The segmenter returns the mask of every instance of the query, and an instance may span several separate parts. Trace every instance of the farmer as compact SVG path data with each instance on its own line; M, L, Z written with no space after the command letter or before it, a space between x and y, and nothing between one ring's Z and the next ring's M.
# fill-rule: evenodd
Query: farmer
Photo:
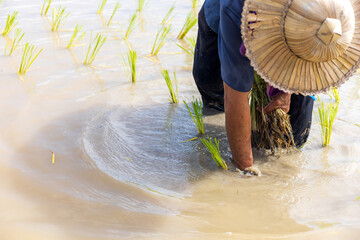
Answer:
M199 13L198 24L199 27L194 59L193 75L205 107L216 108L214 109L225 111L226 130L230 147L235 165L239 169L256 175L258 173L252 169L253 159L251 143L251 120L248 96L253 84L254 72L249 60L245 55L245 48L242 43L241 28L241 16L244 4L244 0L206 0ZM290 120L293 130L295 143L297 147L302 146L307 140L311 126L313 106L314 101L312 97L287 93L281 91L272 87L268 87L268 93L272 100L263 110L268 113L276 109L280 108L290 115Z

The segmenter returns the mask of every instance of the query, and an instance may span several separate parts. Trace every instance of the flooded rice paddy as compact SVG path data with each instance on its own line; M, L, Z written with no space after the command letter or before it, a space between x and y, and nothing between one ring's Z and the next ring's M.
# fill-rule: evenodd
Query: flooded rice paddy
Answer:
M60 32L50 32L50 13L47 18L39 16L42 1L6 0L0 7L0 27L4 26L8 14L18 10L19 25L25 32L25 39L44 49L25 76L20 77L17 73L22 51L18 48L11 57L3 55L7 37L0 37L0 112L0 239L245 239L358 239L360 235L360 202L355 200L360 194L360 127L354 124L360 124L360 83L357 75L340 89L341 100L340 109L333 131L332 142L326 149L321 146L319 126L314 122L309 142L302 150L287 154L271 156L255 151L255 163L263 173L263 177L243 177L232 171L226 172L218 169L200 141L183 142L199 135L182 101L189 101L199 96L191 74L192 59L176 45L176 37L192 7L190 1L177 1L170 38L156 58L149 55L159 24L173 2L162 0L150 0L143 11L129 40L130 45L138 52L138 82L129 83L120 58L129 48L122 38L130 17L136 10L135 1L123 1L109 28L105 26L117 1L108 1L102 16L96 14L98 1L54 1L53 6L63 5L71 12ZM220 140L222 155L232 169L224 125L224 114L218 114L205 117L205 127L207 134ZM91 31L104 33L109 37L91 67L83 66L84 52ZM177 72L181 104L169 104L167 87L161 75L161 67ZM83 25L87 34L84 44L69 51L65 48L77 23ZM196 36L195 28L188 35ZM52 151L56 156L52 165Z

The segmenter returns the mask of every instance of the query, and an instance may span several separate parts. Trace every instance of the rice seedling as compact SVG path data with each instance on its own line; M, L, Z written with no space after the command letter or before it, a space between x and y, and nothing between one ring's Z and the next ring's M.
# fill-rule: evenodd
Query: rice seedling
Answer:
M186 107L194 122L196 126L197 130L199 134L204 134L205 132L204 128L203 119L202 104L200 100L196 99L195 100L191 102L191 104L193 108L193 113L190 109L187 103L184 101Z
M250 94L250 107L252 123L252 141L255 148L262 149L269 149L274 153L278 148L282 148L284 147L288 149L295 147L295 145L289 115L285 113L282 109L278 109L270 113L266 114L257 110L257 106L262 109L271 101L266 92L267 85L264 80L256 73L254 75L254 82L253 87Z
M355 126L360 127L360 124L355 124Z
M84 61L84 65L91 65L93 62L98 53L105 42L107 37L106 36L102 36L99 32L94 38L90 37L90 40L86 57Z
M137 11L141 12L143 10L144 6L147 1L145 0L138 0L137 3L138 7L137 5Z
M332 88L331 90L331 94L329 94L331 98L334 98L338 103L340 100L340 96L339 89L337 88Z
M195 9L197 8L198 4L198 0L192 0L192 8Z
M177 37L179 39L183 39L191 29L193 27L196 25L198 19L196 15L191 12L190 12L187 17L185 22L180 32Z
M23 53L20 66L18 72L20 74L25 74L29 68L42 51L44 49L40 49L31 44L27 42L26 42L23 49Z
M78 35L82 30L82 26L78 24L75 28L71 38L67 46L68 50L69 49L76 46L77 43L84 37L85 33L86 32L82 32L78 37Z
M126 72L130 81L134 83L136 82L137 77L136 70L137 56L137 52L130 49L126 57L122 57L123 65Z
M186 43L188 46L187 48L177 43L177 47L178 46L189 55L192 57L194 57L194 54L196 42L196 38L195 36L193 37L186 37Z
M49 9L51 4L52 0L44 0L41 8L41 15L43 16L47 15Z
M16 30L15 28L14 39L13 38L12 43L10 47L9 54L9 56L11 56L13 52L17 47L22 39L25 33L19 28L17 28ZM7 49L5 47L5 55Z
M162 25L166 25L170 23L173 18L172 14L175 8L175 3L172 4L174 5L172 5L163 19L161 23Z
M64 6L64 8L60 5L57 11L55 7L54 9L53 7L52 12L51 30L54 31L58 31L59 29L63 24L64 20L68 17L69 13L70 12L66 12L66 8Z
M171 25L167 26L162 26L158 32L155 39L151 52L151 55L157 55L165 43L165 42L168 37L169 31L170 33Z
M112 20L116 12L120 7L120 2L117 2L114 9L112 14L107 24L107 26L110 26Z
M335 119L338 112L339 100L334 103L330 103L326 104L318 97L319 105L318 110L315 116L321 127L321 133L322 145L325 147L329 145L330 143L332 131L333 124Z
M215 143L213 143L209 136L207 136L208 140L204 138L200 139L201 141L211 154L212 158L219 168L220 167L224 169L224 170L228 170L228 167L226 163L222 158L220 152L219 146L219 142L215 137L214 140Z
M7 19L5 27L3 31L2 30L2 35L5 36L15 28L18 23L16 20L16 19L18 12L16 11L15 10L11 16L10 13L7 17Z
M138 16L137 12L135 12L130 19L129 24L126 31L124 38L126 40L128 40L128 38L135 28L136 27L135 22Z
M55 164L55 154L56 153L52 152L52 164Z
M97 12L97 14L101 14L102 13L105 6L107 2L107 0L102 0L99 4Z
M177 103L179 102L178 89L176 74L174 71L174 85L167 70L163 69L162 70L162 75L166 83L169 90L170 96L169 100L170 100L171 103ZM174 86L175 84L175 88L174 90Z

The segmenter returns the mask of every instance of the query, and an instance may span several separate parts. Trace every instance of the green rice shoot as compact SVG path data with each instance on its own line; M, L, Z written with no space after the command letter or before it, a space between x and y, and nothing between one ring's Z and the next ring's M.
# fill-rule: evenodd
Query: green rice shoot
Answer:
M164 46L166 40L167 40L169 33L171 29L171 25L167 26L162 25L155 38L151 52L151 55L157 55L162 47Z
M100 2L97 10L97 14L102 14L102 13L107 2L107 0L101 0L101 2Z
M177 43L177 47L178 46L189 55L189 56L194 57L194 54L196 42L196 37L194 36L192 37L186 37L186 43L188 47L185 47Z
M16 11L15 10L11 16L10 13L7 17L7 19L5 27L3 31L2 30L2 35L5 36L6 36L17 26L18 22L17 23L16 19L18 12Z
M44 0L41 8L41 14L42 16L46 16L50 7L52 0Z
M20 42L25 34L26 33L22 32L22 29L19 28L15 29L14 36L14 37L12 41L12 44L11 44L9 52L9 56L11 56L13 52L18 46ZM5 48L5 53L6 55L7 48Z
M90 37L90 40L86 56L84 61L84 65L91 65L93 62L98 53L105 42L107 37L102 35L99 32L94 38Z
M82 28L82 26L78 24L75 28L71 38L67 46L68 50L69 49L76 46L78 42L82 39L83 39L83 38L85 34L85 32L82 32L81 34Z
M128 40L129 37L131 33L132 33L136 26L135 23L138 16L137 12L135 12L130 19L129 24L125 33L124 39L127 40Z
M182 28L177 37L179 39L183 39L192 28L193 27L196 25L198 19L196 15L194 13L190 12L187 17L185 22Z
M295 147L292 128L289 115L285 113L281 108L266 114L257 110L258 106L261 110L272 100L268 97L266 89L267 89L267 84L255 71L254 76L254 83L252 89L250 93L250 100L251 124L252 134L251 134L253 146L258 149L270 149L273 154L277 149L284 148L288 150Z
M321 135L322 145L325 147L329 145L331 140L332 130L334 121L338 112L339 103L341 102L337 101L333 103L329 103L325 104L318 96L319 105L318 110L315 116L321 127Z
M339 89L337 88L332 88L330 94L329 94L331 98L333 98L338 102L340 102L340 96Z
M171 103L178 103L179 101L178 87L177 83L176 72L174 72L174 85L167 70L163 69L162 70L162 75L166 83L170 94L170 98L169 99ZM174 90L174 86L175 84L175 88Z
M137 52L130 49L125 58L123 55L122 60L125 72L127 73L129 81L133 83L135 83L137 80L137 72L136 68L137 58Z
M215 143L213 143L209 136L207 136L208 140L204 138L199 139L201 140L201 141L211 154L212 158L219 168L220 167L224 169L224 170L228 170L228 167L226 163L222 158L220 152L219 146L219 142L215 137L214 140Z
M110 26L112 20L116 12L120 7L120 2L117 2L114 9L112 14L107 24L107 26Z
M27 42L26 42L23 48L23 53L20 66L18 72L20 74L25 74L29 68L42 51L44 49L40 49L31 44Z
M163 25L168 25L172 20L174 16L172 16L172 14L175 9L175 3L172 4L174 5L172 5L163 19L161 23Z
M197 8L198 4L198 0L192 0L192 8L195 9Z
M137 11L142 12L144 8L146 1L147 0L137 0Z
M52 11L51 30L54 31L58 31L63 24L64 24L64 20L69 16L69 12L66 12L66 8L64 6L64 8L60 5L57 11L56 8L53 8Z
M191 102L193 113L190 109L187 103L184 101L186 107L194 122L196 127L199 134L204 134L205 132L204 128L203 119L202 103L200 100L196 99L195 100Z

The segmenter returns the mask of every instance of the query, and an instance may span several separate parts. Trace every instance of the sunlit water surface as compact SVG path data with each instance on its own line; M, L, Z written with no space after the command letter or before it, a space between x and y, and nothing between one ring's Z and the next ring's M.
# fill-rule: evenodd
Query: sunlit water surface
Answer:
M137 27L129 39L131 45L138 53L138 83L129 84L119 56L127 53L127 44L121 39L131 14L136 10L135 1L121 1L121 6L110 27L104 26L116 2L109 0L102 17L96 14L98 1L54 1L54 6L63 5L71 12L61 32L50 32L50 18L39 16L41 1L7 0L0 6L0 27L4 25L7 14L15 10L19 12L19 25L26 33L24 38L44 49L26 76L20 78L16 73L21 57L21 50L16 50L13 57L0 55L1 112L0 127L0 239L7 239L357 239L360 234L360 202L355 200L360 194L360 128L354 124L360 124L360 85L357 75L341 88L341 100L340 111L334 127L331 145L325 149L321 146L319 126L314 122L309 142L302 150L287 154L268 155L255 151L255 163L263 173L263 177L244 177L233 171L226 172L219 170L199 140L186 141L198 136L182 100L189 101L199 96L191 76L191 60L176 44L176 37L191 7L190 1L177 1L171 36L157 58L148 57L159 24L173 1L152 0L147 4ZM65 47L76 24L82 24L87 33L86 44L91 31L107 34L108 39L91 68L83 66L85 45L68 51ZM204 118L207 134L220 140L222 155L232 169L225 131L223 113ZM168 90L160 74L161 67L177 72L181 102L172 106L168 100ZM0 37L0 52L3 53L7 38ZM56 154L52 165L52 152ZM196 35L196 28L189 35Z

